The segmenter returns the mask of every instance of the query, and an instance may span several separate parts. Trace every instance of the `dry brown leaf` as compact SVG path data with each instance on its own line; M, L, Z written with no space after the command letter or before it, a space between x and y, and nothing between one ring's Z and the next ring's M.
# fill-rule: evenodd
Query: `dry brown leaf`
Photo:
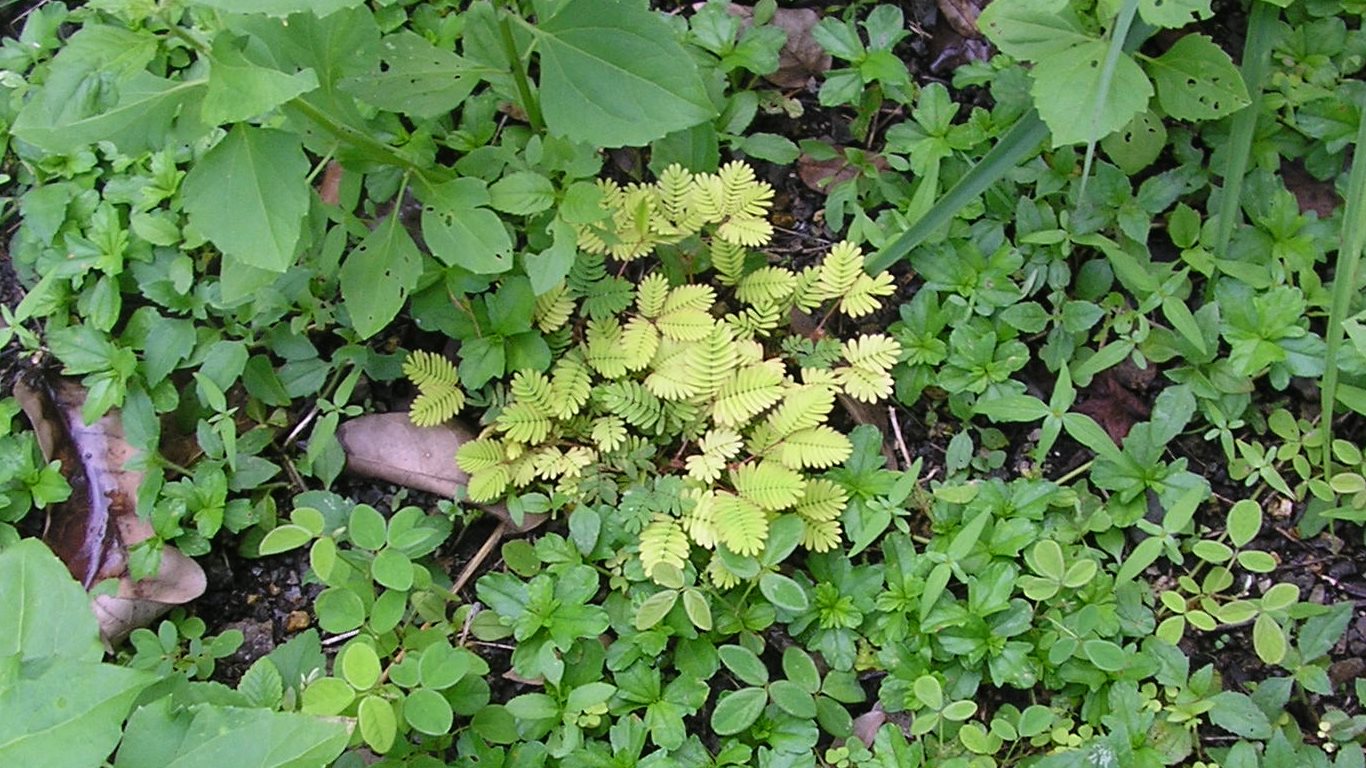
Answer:
M871 710L854 719L852 733L853 737L858 739L866 746L871 748L879 730L887 721L887 717L880 704L876 704Z
M957 34L967 38L980 37L977 25L977 19L981 12L984 3L977 0L937 0L937 5L944 18Z
M844 148L836 146L834 150L840 154L831 160L817 160L807 154L803 154L797 161L798 174L805 186L822 194L828 194L836 185L854 178L860 173L860 169L851 164L844 154ZM871 163L880 170L886 170L890 167L881 155L871 155Z
M134 582L127 573L127 548L154 535L150 524L136 515L136 495L144 474L122 468L136 451L124 440L121 418L116 410L87 426L80 415L87 393L84 387L68 379L32 377L15 384L15 396L29 418L46 461L59 460L73 494L67 501L55 506L44 538L87 589L103 579L116 578L120 582L117 595L98 595L92 602L104 640L111 645L121 642L132 629L147 625L174 606L198 598L207 586L201 566L172 547L164 548L159 572L154 578Z
M455 422L429 428L414 426L405 413L365 414L338 427L337 437L347 456L347 470L358 475L381 480L451 498L468 483L468 475L459 469L454 458L459 446L477 437L473 431ZM544 515L526 515L520 526L513 523L506 509L500 504L486 509L516 531L528 531L540 525L547 519Z

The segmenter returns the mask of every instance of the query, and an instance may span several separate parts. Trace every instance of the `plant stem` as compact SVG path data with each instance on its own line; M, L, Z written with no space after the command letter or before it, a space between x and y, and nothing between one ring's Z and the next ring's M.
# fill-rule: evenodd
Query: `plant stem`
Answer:
M296 97L284 105L292 108L339 140L382 156L392 165L399 167L430 181L441 182L450 177L450 173L444 169L432 167L423 167L416 164L393 147L351 127L337 121L301 97Z
M514 80L519 93L521 105L532 128L539 134L545 133L545 127L536 97L532 94L527 76L512 33L511 20L514 15L506 10L500 20L500 30L503 46L510 63Z

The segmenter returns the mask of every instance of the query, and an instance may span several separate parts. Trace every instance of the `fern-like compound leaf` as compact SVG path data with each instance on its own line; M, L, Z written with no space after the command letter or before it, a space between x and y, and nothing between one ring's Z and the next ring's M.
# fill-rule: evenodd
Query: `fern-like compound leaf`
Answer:
M550 379L543 374L533 370L522 370L515 374L510 385L510 390L516 403L526 405L542 416L549 417L555 414L555 398Z
M550 333L564 326L570 318L575 307L575 302L566 283L562 282L536 298L533 307L533 320L538 328L544 333Z
M688 284L672 289L669 294L661 311L667 313L685 309L693 309L708 312L716 301L716 292L710 285Z
M667 279L661 274L656 273L648 276L637 286L636 304L639 314L646 318L654 318L663 310L665 302L669 294L669 287Z
M621 341L621 327L615 317L609 317L599 320L589 320L586 333L586 359L589 365L605 378L612 379L623 377L627 371L627 356Z
M730 328L722 324L716 324L707 336L695 344L690 345L688 349L688 364L694 369L693 378L697 386L697 394L703 397L710 397L716 393L738 365L738 351L734 334Z
M747 366L737 371L721 386L712 407L713 420L719 425L736 426L746 423L754 416L766 410L782 399L784 394L784 374L778 360L770 363Z
M839 464L846 460L852 453L852 445L846 436L826 425L797 430L785 438L776 446L778 461L783 465L792 469L818 468L823 469Z
M457 450L456 457L457 466L464 472L471 474L485 470L503 464L508 460L503 444L500 440L489 438L481 438L463 443Z
M890 296L895 292L895 284L890 273L884 272L874 277L860 273L851 289L840 299L839 308L847 316L853 318L861 317L877 311L882 305L877 297Z
M832 551L839 547L841 540L841 529L838 522L833 520L825 521L813 521L804 519L801 545L809 551L819 553Z
M435 426L450 419L464 406L465 396L459 385L459 379L456 365L443 356L418 349L408 355L403 365L403 372L418 388L419 394L410 407L409 414L410 419L416 426L425 427Z
M670 339L685 341L695 341L708 336L716 321L704 310L691 307L683 307L671 310L666 308L655 321L662 335Z
M731 472L731 483L739 495L766 510L779 511L793 506L805 493L806 480L801 474L776 462L764 461L755 464L746 464Z
M737 455L743 444L741 436L733 430L719 427L707 432L697 444L702 453L687 457L685 463L690 477L708 484L713 483L721 477L730 459Z
M712 242L710 249L710 255L713 269L717 274L722 285L734 285L743 277L747 251L741 244L727 241L717 237Z
M790 388L783 400L769 416L767 422L777 439L782 439L799 430L814 427L822 423L833 407L835 400L834 391L826 386L808 384Z
M766 244L772 238L773 228L769 221L763 218L751 216L733 216L720 224L717 230L717 236L728 242L744 246L755 247Z
M761 268L746 275L740 281L736 289L736 297L745 303L753 305L761 303L780 304L790 297L797 284L797 275L786 268L770 266Z
M847 366L836 370L835 373L842 389L850 398L867 403L874 403L890 396L893 391L894 382L890 374L884 370L864 368L859 366Z
M715 523L716 503L716 493L712 491L708 491L695 494L695 502L690 509L685 509L682 518L682 524L689 537L699 546L708 549L714 549L718 541L718 535Z
M594 421L591 433L591 437L599 449L605 453L611 452L625 444L627 436L626 424L623 420L615 416L607 416Z
M530 403L516 402L503 409L495 420L495 426L504 432L508 440L530 445L539 443L546 439L552 426L552 422L548 415Z
M479 503L487 503L495 500L502 496L510 481L510 474L508 468L503 465L498 465L471 474L468 481L467 490L470 500Z
M623 364L627 370L638 371L648 366L658 350L660 339L659 332L653 324L643 317L636 317L628 321L620 336L620 340L623 357Z
M601 386L598 390L603 405L608 412L621 417L628 423L647 433L653 433L661 424L663 416L663 405L659 399L638 382L623 380Z
M591 388L591 372L576 354L560 358L555 364L551 373L551 394L554 407L554 417L561 419L567 419L579 413L589 399Z
M690 349L694 345L665 338L661 343L658 351L651 365L651 372L645 380L645 386L655 395L666 400L684 400L697 394L699 389L698 371Z
M901 354L900 344L893 338L880 334L862 335L855 339L850 340L843 345L843 356L850 365L872 371L888 371L895 365Z
M761 553L767 541L769 525L768 515L760 506L745 498L724 492L718 492L712 504L713 524L716 530L718 541L732 552L744 556L752 556Z
M693 184L693 174L677 163L668 166L658 178L656 185L659 191L659 205L664 214L672 221L676 223L684 219L691 208L691 192Z
M689 540L677 520L666 515L657 514L650 523L643 528L640 534L639 552L642 565L646 573L653 578L657 567L667 565L682 570L685 566L690 549Z
M864 258L862 251L858 246L847 241L842 241L835 245L823 260L819 270L819 278L816 289L824 299L843 297L852 289L859 276L863 274Z
M815 478L807 481L805 492L794 508L794 512L811 522L821 522L836 521L843 513L848 503L847 492L840 486L832 481L821 478Z

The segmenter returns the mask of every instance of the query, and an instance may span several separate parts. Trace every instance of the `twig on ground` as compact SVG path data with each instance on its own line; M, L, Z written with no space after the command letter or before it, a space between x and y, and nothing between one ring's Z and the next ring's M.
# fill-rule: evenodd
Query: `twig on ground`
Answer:
M453 594L458 594L501 539L506 531L508 525L501 520L480 548L465 566L453 584L450 591Z
M906 445L898 417L893 406L888 405L888 417L889 421L892 425L897 447L904 464L903 469L911 468L913 462Z

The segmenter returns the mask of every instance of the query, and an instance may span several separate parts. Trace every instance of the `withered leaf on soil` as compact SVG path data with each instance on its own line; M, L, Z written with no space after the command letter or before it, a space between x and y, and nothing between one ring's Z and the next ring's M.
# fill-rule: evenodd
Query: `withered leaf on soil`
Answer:
M814 191L827 195L834 187L859 175L860 169L849 162L845 156L842 147L833 147L839 153L837 157L827 160L818 160L807 154L803 154L798 161L798 174L805 186ZM884 171L890 168L885 158L880 155L871 155L871 162L878 169Z
M957 34L966 37L979 37L977 19L985 3L980 0L937 0L937 5L943 17Z
M413 425L405 413L386 413L360 416L341 425L337 432L337 437L347 457L346 469L351 473L451 498L468 483L468 475L459 469L455 462L456 451L465 442L475 439L475 433L461 424L450 422L437 427L426 428ZM508 524L510 531L528 531L544 523L545 515L526 514L520 526L513 522L505 507L496 504L485 509Z
M44 539L86 589L105 579L118 579L117 595L97 595L92 602L104 640L112 646L134 629L148 624L173 606L191 601L205 592L206 578L198 564L172 547L165 547L156 577L134 582L127 571L127 549L153 535L152 526L136 515L136 496L144 473L123 468L136 451L125 441L119 412L113 410L92 425L84 424L81 413L88 391L72 380L38 374L16 383L14 394L31 422L46 461L59 460L72 492L68 500L51 508Z

